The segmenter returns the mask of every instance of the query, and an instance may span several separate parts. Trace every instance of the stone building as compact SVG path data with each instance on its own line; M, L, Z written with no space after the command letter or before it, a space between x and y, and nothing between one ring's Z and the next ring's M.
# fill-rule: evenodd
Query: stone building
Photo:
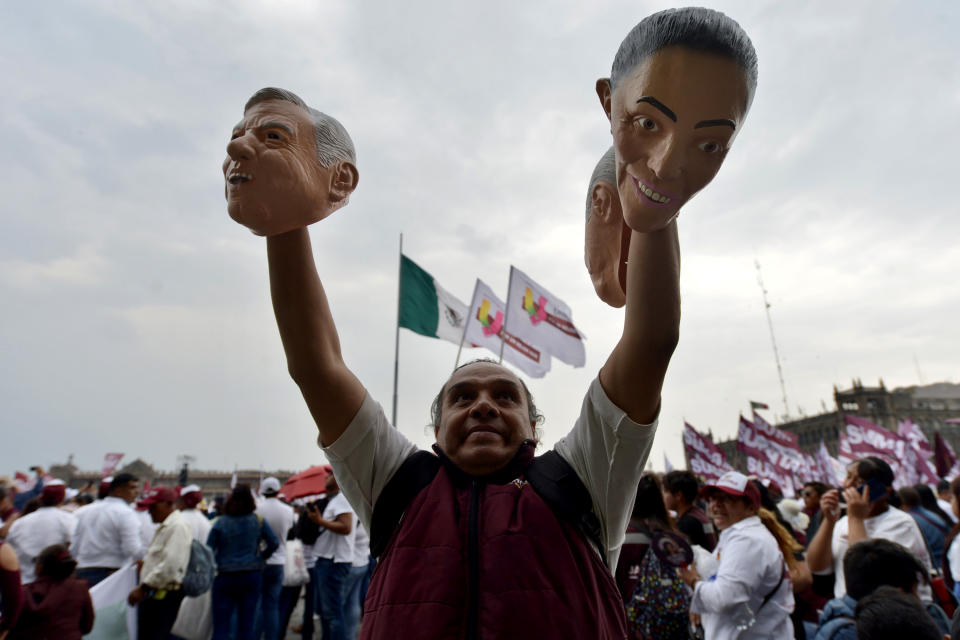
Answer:
M834 410L777 424L778 428L797 434L799 447L806 452L814 453L822 439L833 456L837 455L839 433L844 429L844 413L868 419L882 427L895 432L899 421L910 418L917 424L932 444L937 431L960 455L960 424L946 423L947 419L960 419L960 384L944 382L927 385L905 387L888 390L881 379L876 387L864 386L859 379L854 379L850 389L840 391L834 384ZM736 468L744 468L745 462L736 449L736 438L717 444Z
M189 469L187 473L187 484L196 484L203 490L206 497L212 497L229 493L234 471L210 471ZM129 463L118 468L115 473L131 473L140 479L141 484L148 481L151 486L177 486L181 471L159 471L138 457ZM72 455L65 465L52 465L49 472L52 476L62 479L70 488L81 489L89 483L96 487L100 481L100 471L81 471L73 464ZM259 485L260 479L271 476L277 477L281 484L297 472L287 470L267 471L245 469L236 471L237 483L245 483L256 489Z

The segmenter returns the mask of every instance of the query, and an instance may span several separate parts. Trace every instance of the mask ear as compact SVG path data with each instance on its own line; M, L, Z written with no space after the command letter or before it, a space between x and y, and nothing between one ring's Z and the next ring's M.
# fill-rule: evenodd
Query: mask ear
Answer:
M609 121L611 118L611 100L612 92L609 78L601 78L596 81L596 91L600 101Z
M596 216L604 222L609 222L613 212L612 201L613 193L610 192L614 189L603 182L598 182L594 187L591 197L591 217ZM620 197L617 193L615 197Z
M357 168L352 163L345 161L340 161L331 178L330 195L331 204L340 205L346 204L350 195L355 189L358 183L359 175Z

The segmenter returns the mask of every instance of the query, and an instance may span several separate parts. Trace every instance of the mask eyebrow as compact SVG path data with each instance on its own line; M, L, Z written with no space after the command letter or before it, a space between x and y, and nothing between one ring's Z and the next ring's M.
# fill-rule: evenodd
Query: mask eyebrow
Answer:
M636 102L637 104L642 103L647 103L664 113L666 116L674 122L677 122L677 116L672 110L655 98L651 96L645 96L640 98Z
M695 124L693 128L696 129L707 127L718 126L728 126L735 131L736 127L735 123L731 120L727 119L716 119L710 120L701 121Z
M281 122L274 121L270 121L262 124L258 127L258 130L263 130L271 128L278 128L286 132L289 136L294 136L294 132L292 128L286 124Z

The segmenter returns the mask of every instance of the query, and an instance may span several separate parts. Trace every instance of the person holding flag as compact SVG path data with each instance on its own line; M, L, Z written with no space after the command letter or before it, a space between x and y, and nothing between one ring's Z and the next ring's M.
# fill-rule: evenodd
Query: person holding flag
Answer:
M584 396L581 413L568 435L550 452L534 458L540 416L524 382L501 364L483 361L462 365L443 383L431 409L436 442L432 452L421 452L388 422L383 411L343 360L337 330L313 257L307 225L343 205L358 181L353 161L333 160L326 166L318 148L323 138L311 134L311 109L289 91L265 90L252 97L227 149L224 171L232 214L273 208L298 181L310 181L320 210L291 229L265 234L273 305L290 372L301 391L319 430L318 443L333 467L343 493L370 534L373 553L381 557L370 586L362 624L362 638L484 637L494 631L503 637L624 638L627 632L622 603L613 576L637 486L655 434L663 379L679 338L679 245L676 218L682 205L714 177L746 115L756 83L756 56L748 37L732 19L716 11L693 8L654 13L630 32L616 56L611 79L598 82L599 97L613 130L619 190L629 237L623 333ZM304 170L313 161L325 167Z

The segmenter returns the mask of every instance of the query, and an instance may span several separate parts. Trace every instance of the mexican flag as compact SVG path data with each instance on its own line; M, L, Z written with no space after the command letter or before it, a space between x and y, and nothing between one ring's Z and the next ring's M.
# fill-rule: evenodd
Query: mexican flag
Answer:
M769 410L769 406L764 403L753 401L751 399L750 404L752 410L762 409Z
M399 325L421 335L443 339L458 345L461 341L469 307L464 303L441 287L433 277L405 255L401 255L400 300Z

